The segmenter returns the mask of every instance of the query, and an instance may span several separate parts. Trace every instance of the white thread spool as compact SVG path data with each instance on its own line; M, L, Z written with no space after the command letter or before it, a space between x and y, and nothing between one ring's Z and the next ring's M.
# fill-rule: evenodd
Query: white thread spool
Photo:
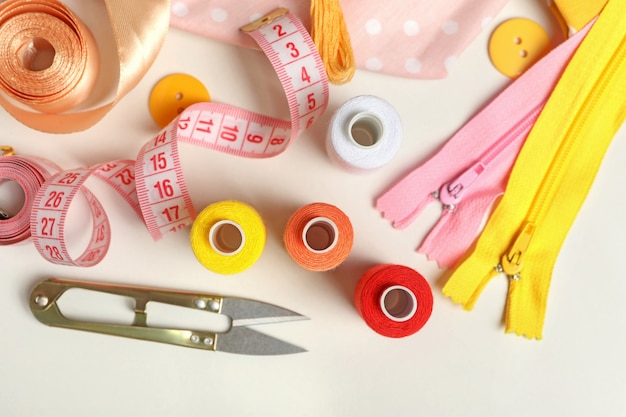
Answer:
M402 123L399 115L391 104L379 97L369 95L355 96L343 104L334 114L331 120L326 141L326 150L331 160L348 171L357 172L371 171L381 167L390 162L397 153L400 147L402 139Z

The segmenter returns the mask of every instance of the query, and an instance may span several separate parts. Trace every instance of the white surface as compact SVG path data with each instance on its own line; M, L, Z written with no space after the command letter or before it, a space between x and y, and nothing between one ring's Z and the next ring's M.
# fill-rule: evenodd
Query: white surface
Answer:
M414 251L440 210L433 206L405 231L394 230L373 207L373 200L393 182L431 154L498 91L509 82L491 67L485 51L489 32L508 16L526 16L550 23L539 2L515 0L493 21L482 36L458 59L448 80L414 81L359 71L349 85L332 88L328 113L282 155L270 160L247 160L182 144L181 159L196 210L223 199L238 199L254 206L264 218L268 231L268 244L258 263L242 274L222 277L203 268L194 258L185 232L154 243L142 224L114 193L92 180L92 185L106 207L112 223L113 239L109 254L101 264L89 269L55 266L41 259L32 244L0 248L0 329L0 416L180 416L184 415L273 416L551 416L626 415L626 360L626 316L623 248L626 202L622 156L626 153L626 133L623 128L611 146L593 188L561 252L552 283L543 341L531 341L503 333L502 316L507 285L505 277L490 282L472 312L467 312L440 294L447 273ZM287 356L263 357L216 353L42 326L31 316L27 298L35 282L53 276L68 278L175 288L249 297L287 307L312 318L308 321L262 327L264 331L309 349L307 353ZM2 143L13 145L19 153L44 156L67 168L122 158L134 158L141 145L157 131L149 115L147 102L150 89L163 75L182 71L201 79L215 100L286 118L286 104L272 69L261 53L224 45L172 29L156 62L142 81L100 124L82 133L58 137L33 131L2 114ZM324 138L331 115L344 101L361 94L377 95L395 105L404 122L405 138L398 156L386 167L366 175L348 174L330 162L324 151ZM368 328L352 306L354 284L368 267L382 262L403 264L419 270L433 286L435 304L431 319L418 334L399 340L384 338ZM306 272L290 259L281 242L287 219L298 207L316 201L338 205L352 219L356 242L350 258L332 273Z

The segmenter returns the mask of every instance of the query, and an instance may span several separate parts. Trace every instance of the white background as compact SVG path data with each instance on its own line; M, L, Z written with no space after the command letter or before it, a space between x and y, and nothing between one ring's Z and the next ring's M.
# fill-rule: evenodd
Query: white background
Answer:
M418 81L359 71L349 85L331 88L328 112L283 154L270 160L248 160L186 145L180 147L182 164L196 210L223 199L238 199L255 207L264 219L269 237L261 260L240 275L222 276L208 271L196 261L184 232L154 243L142 223L114 193L94 180L89 182L107 209L113 231L112 247L102 263L87 269L51 265L38 255L32 243L0 248L0 416L170 416L174 415L293 416L551 416L626 415L626 332L626 318L623 246L625 201L623 156L626 152L626 133L622 130L613 141L592 189L563 248L554 273L542 342L504 334L502 321L507 283L504 277L492 280L470 313L440 294L448 273L414 251L440 212L434 205L405 231L394 230L373 207L373 202L389 185L429 156L509 82L490 65L486 49L489 33L505 18L523 16L539 21L556 40L558 35L543 2L512 1L460 57L447 80ZM28 308L29 293L36 283L48 276L181 289L254 298L289 308L308 316L311 320L263 327L264 331L309 350L297 355L261 357L218 353L47 327L35 320ZM287 110L280 86L266 58L259 52L225 45L171 28L158 58L140 84L101 122L83 133L53 136L29 129L3 113L0 143L14 146L19 154L47 157L66 169L121 158L134 158L142 144L158 131L146 105L151 88L163 76L176 72L190 73L205 84L215 100L286 119ZM389 165L364 175L349 174L329 161L323 147L329 119L345 100L364 94L376 95L393 103L403 120L405 134L400 153ZM351 303L355 284L366 269L379 263L399 263L419 270L434 288L434 311L423 330L405 339L387 339L368 328ZM351 218L355 232L355 246L348 260L333 272L308 272L293 262L284 249L282 236L288 217L300 206L319 201L337 205ZM89 2L92 9L79 11L89 25L102 24L97 2ZM79 224L89 217L76 207L71 218ZM86 315L94 313L94 305L77 303Z

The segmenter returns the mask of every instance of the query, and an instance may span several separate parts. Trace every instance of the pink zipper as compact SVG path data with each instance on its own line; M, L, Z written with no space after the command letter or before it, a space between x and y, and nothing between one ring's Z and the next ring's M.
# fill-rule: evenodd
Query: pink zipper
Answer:
M432 157L402 179L376 200L376 207L395 228L404 229L421 213L428 204L438 200L442 204L443 213L417 250L444 267L450 268L456 265L477 236L492 204L504 192L509 175L518 153L564 69L589 29L589 25L560 45L527 71L466 124Z

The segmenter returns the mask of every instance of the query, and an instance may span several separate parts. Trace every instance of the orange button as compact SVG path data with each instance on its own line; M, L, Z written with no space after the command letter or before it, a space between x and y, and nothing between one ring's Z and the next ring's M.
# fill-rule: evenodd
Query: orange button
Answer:
M161 79L152 89L149 100L149 106L150 112L155 122L162 128L166 126L180 114L184 109L193 104L201 102L207 102L211 100L208 91L202 83L192 76L184 74L172 74Z
M515 18L506 21L499 25L493 32L489 42L489 53L492 64L503 74L511 78L516 78L529 68L550 51L550 39L546 32L540 25L533 21L525 18Z

